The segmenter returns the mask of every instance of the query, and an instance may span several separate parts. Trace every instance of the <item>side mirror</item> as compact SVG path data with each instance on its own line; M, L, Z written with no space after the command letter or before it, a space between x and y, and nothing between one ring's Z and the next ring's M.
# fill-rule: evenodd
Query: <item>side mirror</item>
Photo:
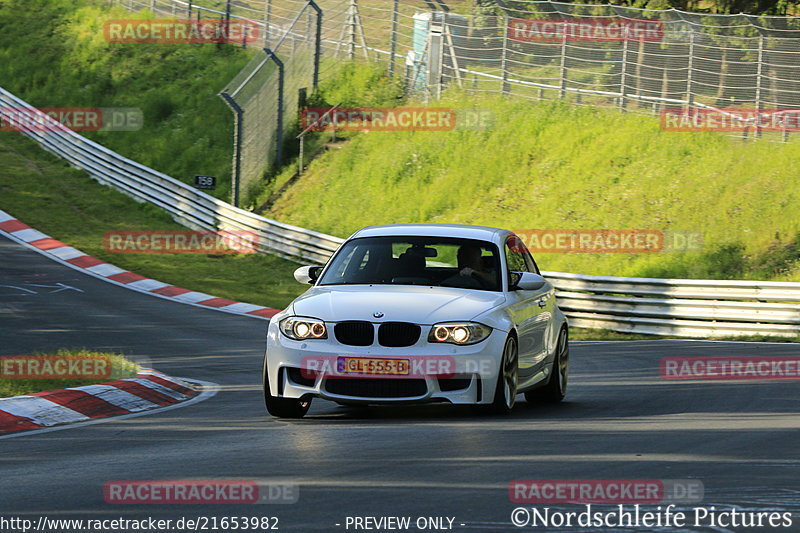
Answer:
M545 278L538 274L527 272L512 272L510 279L510 290L538 290L545 286L546 282Z
M323 267L319 266L304 266L299 268L294 271L294 277L299 283L306 284L314 284L317 280L322 271Z

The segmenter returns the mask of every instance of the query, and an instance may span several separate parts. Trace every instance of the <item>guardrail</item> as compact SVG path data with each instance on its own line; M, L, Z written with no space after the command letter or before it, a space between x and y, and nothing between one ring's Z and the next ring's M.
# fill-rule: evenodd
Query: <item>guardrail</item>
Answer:
M800 283L747 281L634 278L582 275L556 272L542 272L556 287L560 305L574 327L601 328L625 332L692 337L753 335L800 336ZM0 88L0 116L6 108L17 112L24 108L52 126L22 132L47 150L87 173L101 183L112 187L142 202L149 202L169 212L177 222L189 227L208 230L237 230L254 232L258 237L258 251L280 255L291 260L323 264L344 240L339 238L275 221L235 207L170 177L124 157L67 129L4 89Z
M69 162L72 166L84 170L99 182L113 187L139 201L151 203L169 212L176 221L188 227L206 230L235 230L252 232L257 234L259 250L279 255L290 259L317 262L324 262L341 243L342 239L306 229L278 222L235 207L168 176L122 156L70 130L59 128L59 124L9 92L0 87L0 115L6 109L17 111L25 109L47 123L47 127L31 129L22 132L47 150Z
M600 328L623 332L693 337L745 336L743 335L800 336L800 283L751 281L637 278L581 275L556 272L543 272L558 290L559 306L570 319L570 324L575 327Z

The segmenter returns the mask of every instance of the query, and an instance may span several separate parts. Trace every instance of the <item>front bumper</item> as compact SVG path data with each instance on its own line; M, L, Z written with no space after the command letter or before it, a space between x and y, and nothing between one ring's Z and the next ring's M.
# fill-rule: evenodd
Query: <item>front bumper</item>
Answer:
M272 321L269 328L265 364L271 393L276 396L288 398L317 397L345 404L387 404L441 402L456 404L487 404L493 402L498 371L505 341L506 333L495 329L487 339L477 344L468 346L428 343L425 333L413 347L393 348L376 345L363 347L343 345L334 338L306 341L295 341L278 332L277 321ZM354 378L323 372L311 375L299 371L307 368L309 358L335 358L341 356L388 358L410 357L416 360L438 360L445 358L452 362L451 373L445 376L430 374L409 377L391 376Z

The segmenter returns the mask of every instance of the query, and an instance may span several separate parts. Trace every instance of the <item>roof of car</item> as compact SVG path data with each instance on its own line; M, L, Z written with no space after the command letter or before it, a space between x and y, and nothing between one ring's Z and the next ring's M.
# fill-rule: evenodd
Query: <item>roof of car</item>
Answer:
M481 226L452 224L397 224L395 225L381 225L365 227L355 233L350 237L404 236L454 237L490 241L494 241L499 237L511 232L497 228Z

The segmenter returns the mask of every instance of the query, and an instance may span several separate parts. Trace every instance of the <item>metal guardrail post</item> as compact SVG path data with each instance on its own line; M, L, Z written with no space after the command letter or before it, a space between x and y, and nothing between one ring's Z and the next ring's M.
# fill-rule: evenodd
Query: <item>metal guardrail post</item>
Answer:
M234 113L234 150L232 167L232 203L235 207L239 207L242 152L243 122L244 118L244 111L238 104L229 94L223 92L219 95L227 104Z
M394 0L393 6L391 35L390 54L390 61L388 74L390 78L394 78L395 68L395 60L397 45L397 30L399 22L399 0Z

